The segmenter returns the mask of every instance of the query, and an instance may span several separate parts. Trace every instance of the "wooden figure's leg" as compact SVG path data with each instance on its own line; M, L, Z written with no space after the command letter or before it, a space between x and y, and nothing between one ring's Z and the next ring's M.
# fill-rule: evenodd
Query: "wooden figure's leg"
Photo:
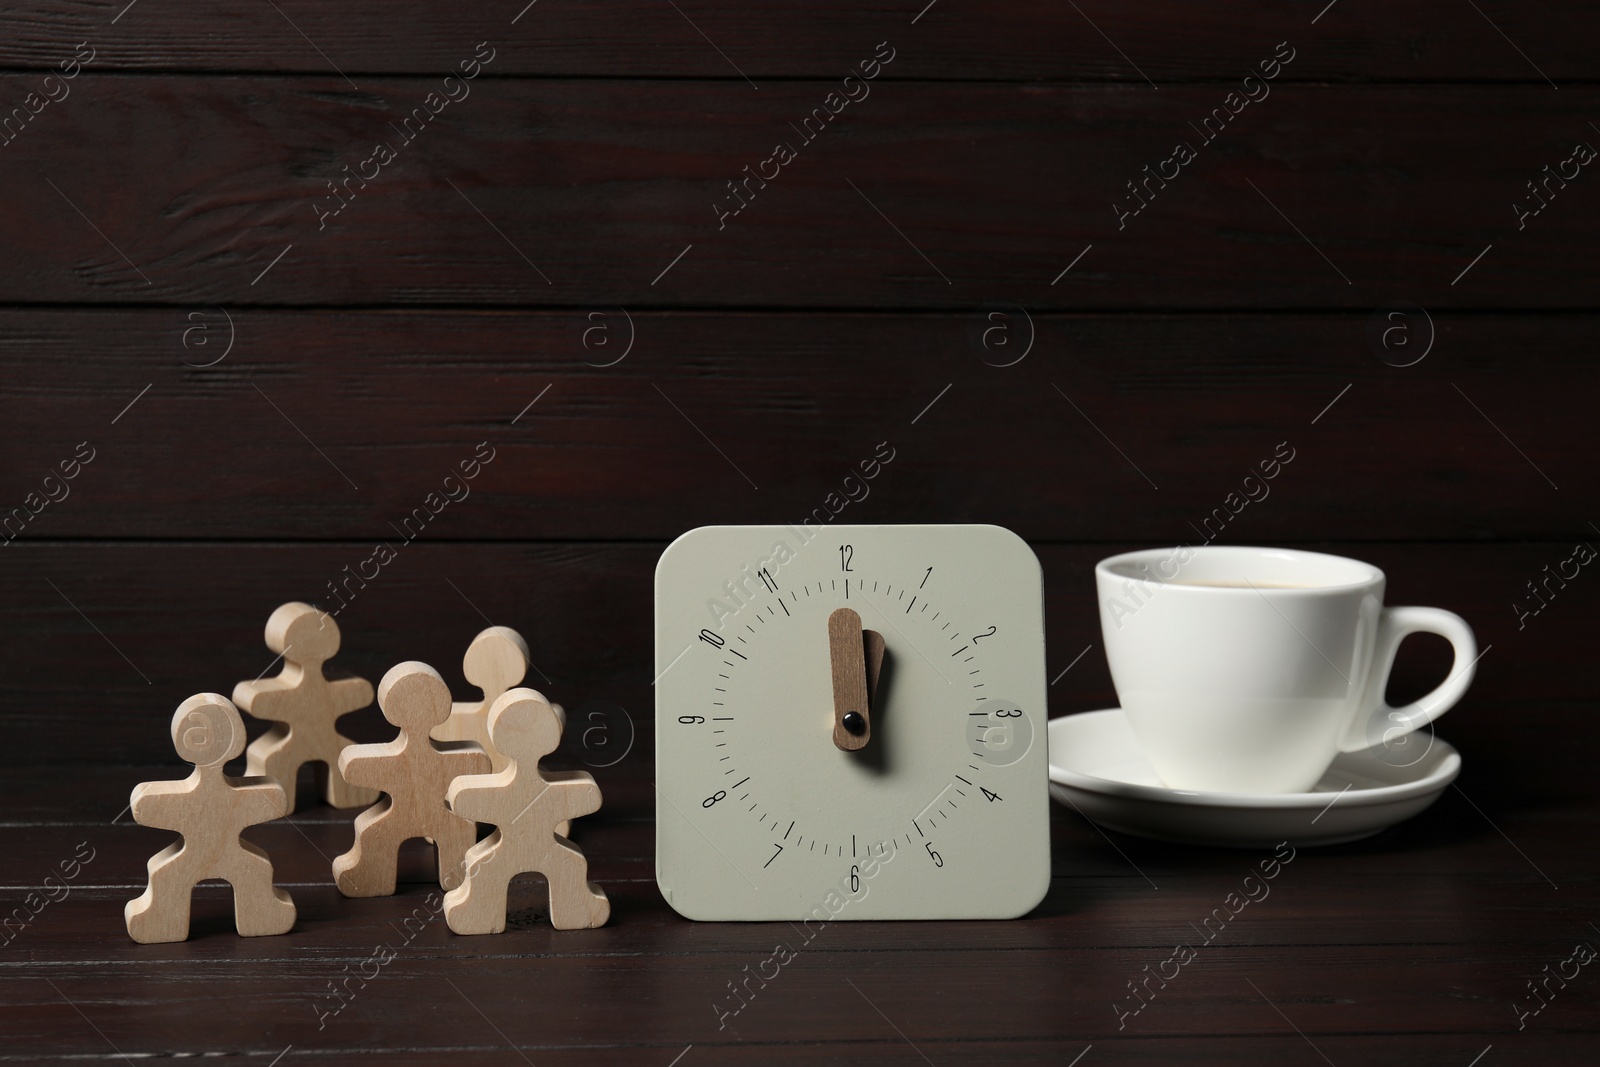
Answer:
M551 923L555 929L578 929L595 928L605 924L610 914L609 900L601 887L587 880L587 862L581 851L560 839L556 839L553 848L546 853L544 873L549 886Z
M465 855L466 877L462 884L449 892L444 898L444 912L447 923L453 932L464 935L498 933L505 929L509 881L517 873L499 849L503 834L497 830L487 838L468 849Z
M352 785L339 773L336 760L332 763L316 762L314 768L318 791L328 805L345 809L375 804L382 794L379 790ZM353 743L348 739L340 736L341 749Z
M394 815L393 801L386 799L361 813L355 820L355 842L350 850L334 859L332 869L336 884L342 894L349 897L367 897L392 895L396 890L398 852L403 839Z
M227 859L220 873L233 888L236 930L242 936L268 936L286 933L293 927L296 917L296 909L288 892L273 885L273 870L269 856L258 847L246 841L240 841L240 849Z
M183 856L182 842L173 842L148 861L149 882L143 894L125 905L125 920L130 937L137 942L145 944L185 941L189 934L191 895L198 878L194 876L190 864Z
M477 826L472 820L452 819L440 827L434 840L437 856L439 883L446 891L455 889L465 881L465 854L476 842Z
M296 790L300 761L293 750L289 728L282 724L275 724L264 734L251 743L246 750L246 776L263 775L274 779L283 786L287 798L287 813L293 813L296 803Z

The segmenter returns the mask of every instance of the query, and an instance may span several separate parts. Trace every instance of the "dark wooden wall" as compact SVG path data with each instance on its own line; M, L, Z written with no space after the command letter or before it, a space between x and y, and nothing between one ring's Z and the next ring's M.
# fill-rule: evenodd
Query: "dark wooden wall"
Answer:
M1500 700L1581 698L1594 596L1583 577L1518 627L1526 583L1597 532L1589 429L1600 371L1593 358L1599 182L1581 171L1518 229L1525 185L1599 137L1591 3L1551 13L1505 4L1246 3L1206 12L1175 4L879 6L614 3L449 8L420 4L219 3L202 11L57 1L0 15L0 101L63 91L0 144L0 341L5 503L58 494L0 550L2 761L124 763L166 759L165 716L190 691L228 688L266 665L259 629L273 604L297 596L336 605L328 590L475 451L495 458L341 613L347 666L375 676L396 659L423 656L450 670L485 616L523 628L552 690L571 702L614 701L638 720L642 745L614 773L645 774L649 760L648 574L661 544L697 523L793 520L817 507L857 459L888 440L897 458L839 521L996 521L1028 537L1046 561L1052 665L1099 641L1088 576L1095 558L1125 546L1186 539L1282 441L1297 457L1219 540L1317 545L1380 561L1396 598L1461 610L1494 649L1447 731L1494 737ZM406 144L391 128L467 59L493 54L469 88ZM791 130L864 60L894 56L811 144ZM398 155L324 227L314 205L381 140ZM1051 691L1056 715L1113 699L1098 651ZM1294 56L1209 143L1192 128L1267 61ZM798 153L735 217L726 185L782 139ZM1127 186L1184 140L1198 153L1137 215ZM1403 657L1401 685L1422 686L1441 665L1425 641ZM95 457L64 488L45 476L86 449ZM44 81L55 66L93 50L76 79Z

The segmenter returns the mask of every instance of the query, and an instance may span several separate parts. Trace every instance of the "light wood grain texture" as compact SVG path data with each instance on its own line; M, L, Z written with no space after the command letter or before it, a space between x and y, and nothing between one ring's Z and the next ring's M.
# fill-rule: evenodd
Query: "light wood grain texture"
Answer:
M339 752L354 742L338 733L336 723L341 716L367 707L373 700L372 684L362 677L327 680L322 667L340 649L340 631L332 616L302 602L289 602L278 607L268 619L265 635L268 648L283 657L283 670L275 677L237 683L232 696L237 707L257 718L275 723L246 749L247 775L266 775L284 786L289 810L295 809L298 771L307 762L314 763L318 789L325 802L336 808L367 806L379 799L377 791L354 786L346 781L338 767Z
M856 752L871 740L871 728L864 635L859 614L851 608L843 607L833 610L828 619L828 642L834 710L833 741L839 749ZM845 727L846 716L859 715L864 725L858 732L852 732Z
M239 839L242 828L280 818L290 809L282 785L266 777L231 777L223 774L223 765L244 750L245 730L235 705L220 694L204 693L187 698L177 709L170 724L174 748L183 759L195 765L192 775L181 781L144 782L133 789L130 803L132 818L141 825L175 831L182 837L148 860L149 882L143 895L127 903L123 911L128 933L135 941L146 944L187 940L189 931L191 894L197 882L210 878L223 878L233 887L235 926L241 936L284 934L295 924L296 910L288 891L274 887L272 863L263 849Z
M396 891L398 850L407 839L424 838L435 844L439 884L449 890L460 884L464 875L464 854L477 837L474 823L451 812L446 805L446 792L455 776L489 771L489 757L473 742L436 743L427 734L449 716L451 703L447 686L435 670L422 662L406 661L390 669L379 683L378 698L384 717L401 731L392 742L347 747L339 757L339 769L350 782L382 790L384 798L356 818L354 846L333 861L334 880L343 894L352 897L386 896Z
M467 880L444 897L446 923L458 934L498 933L505 930L508 886L519 873L543 873L549 885L549 916L556 929L587 929L605 925L611 908L603 889L587 880L587 862L582 852L560 835L557 824L598 811L603 800L598 786L587 771L541 772L537 761L557 748L564 725L563 716L535 691L523 687L500 696L490 712L490 729L496 744L507 757L507 767L493 774L460 777L451 784L447 802L458 815L498 827L492 834L467 851Z
M463 672L468 682L482 690L481 700L452 703L450 718L429 732L434 740L444 742L472 741L478 744L490 758L492 770L498 772L506 767L508 760L493 744L488 728L488 715L496 699L523 680L529 659L528 647L520 634L509 627L491 626L475 636L463 658Z
M453 703L450 718L430 732L432 739L443 742L472 741L481 746L490 758L492 771L498 772L507 766L508 760L493 744L488 728L488 717L495 700L523 680L530 658L526 643L518 632L509 627L492 626L480 632L470 644L463 661L463 672L468 681L479 688L483 695L481 700ZM555 831L564 836L570 832L570 823L562 822ZM562 705L551 703L558 714L564 716Z

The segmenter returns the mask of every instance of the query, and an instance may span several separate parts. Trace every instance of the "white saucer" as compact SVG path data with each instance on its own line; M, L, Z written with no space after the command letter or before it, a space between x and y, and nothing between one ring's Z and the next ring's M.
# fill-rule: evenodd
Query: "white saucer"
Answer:
M1178 843L1251 848L1268 848L1286 840L1295 845L1335 844L1369 836L1424 811L1457 776L1462 762L1456 749L1425 731L1410 740L1423 756L1406 755L1407 766L1397 766L1398 758L1379 758L1373 750L1339 755L1311 793L1265 794L1185 791L1165 788L1143 755L1122 710L1117 708L1056 718L1048 723L1051 794L1101 826L1137 836Z

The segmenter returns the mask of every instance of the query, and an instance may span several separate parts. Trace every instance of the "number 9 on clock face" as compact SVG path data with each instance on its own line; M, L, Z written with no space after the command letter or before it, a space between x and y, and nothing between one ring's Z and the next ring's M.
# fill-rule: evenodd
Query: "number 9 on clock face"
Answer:
M665 898L682 916L705 920L1009 918L1027 913L1045 896L1050 875L1042 579L1038 559L1017 535L993 525L908 525L904 526L730 526L693 529L668 546L656 570L657 882Z

